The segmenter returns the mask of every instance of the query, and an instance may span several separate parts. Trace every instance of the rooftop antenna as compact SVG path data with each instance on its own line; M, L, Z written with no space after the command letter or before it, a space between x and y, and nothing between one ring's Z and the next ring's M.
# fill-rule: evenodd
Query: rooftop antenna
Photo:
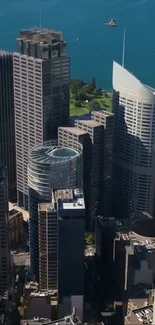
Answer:
M124 27L123 39L123 43L122 56L122 67L124 67L125 53L125 48L126 34L126 30Z

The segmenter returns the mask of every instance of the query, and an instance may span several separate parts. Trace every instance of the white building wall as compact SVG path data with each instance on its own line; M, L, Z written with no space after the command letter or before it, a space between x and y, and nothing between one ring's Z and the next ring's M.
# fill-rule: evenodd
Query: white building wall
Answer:
M26 56L18 53L14 53L13 56L14 84L14 96L15 118L15 127L16 149L16 160L17 182L17 199L19 206L19 192L23 193L23 196L28 194L27 168L28 162L28 153L31 147L32 147L38 143L43 143L43 124L42 101L42 60ZM23 202L23 206L26 206L25 202Z
M113 63L113 86L114 90L113 101L113 111L115 114L115 162L116 184L116 194L121 210L129 216L129 215L137 217L140 211L145 211L153 216L154 195L155 171L155 94L154 90L144 85L136 78L124 68L115 62Z

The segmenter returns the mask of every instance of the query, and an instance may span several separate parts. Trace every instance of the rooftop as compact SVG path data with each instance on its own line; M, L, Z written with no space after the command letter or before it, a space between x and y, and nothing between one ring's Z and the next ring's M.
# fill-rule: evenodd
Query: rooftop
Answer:
M67 210L74 209L72 210L79 209L85 209L85 204L84 200L83 191L82 190L77 188L78 189L65 189L53 190L52 195L52 203L40 203L39 206L39 210L42 211L51 210L55 211L58 205L58 209L61 210Z
M81 123L84 125L92 127L97 127L102 126L102 124L98 122L91 120L76 120L75 123L77 122L77 126L80 122Z
M107 116L111 116L114 114L112 112L104 111L106 110L103 110L99 111L91 111L91 115L102 116L104 115L106 117Z
M73 134L80 135L87 134L87 131L82 130L77 128L78 127L60 127L59 129Z
M117 235L117 240L130 241L131 244L135 251L140 254L143 253L154 253L155 251L155 238L151 239L153 238L137 237L136 234L133 232L118 232Z
M20 33L19 39L25 40L37 43L40 42L40 43L42 42L45 44L52 44L56 42L61 42L63 41L62 36L62 32L53 30L54 29L42 29L35 27L34 28L26 29L21 30Z
M12 204L10 201L9 203L9 211L13 210L13 209L22 213L23 217L24 222L25 221L28 221L29 219L29 213L25 210L19 207L15 204Z
M116 62L114 60L113 65L113 89L116 91L122 91L126 93L130 94L134 96L138 96L138 98L143 98L143 100L150 101L151 104L152 99L154 102L155 89L151 87L145 85L137 78L131 73L128 71L122 66Z
M46 210L50 211L51 209L51 211L55 210L54 203L40 203L39 206L39 211L46 211Z
M140 323L141 324L145 325L149 325L149 324L151 325L153 321L153 306L151 305L137 309L133 310L133 314L136 316Z
M81 324L81 323L77 316L75 315L68 315L61 319L54 321L52 321L47 318L35 318L31 320L23 320L21 321L21 325L68 325Z
M83 192L81 189L72 189L74 190L68 189L64 189L66 190L59 190L54 192L54 195L55 199L59 200L58 205L58 206L60 210L67 209L65 210L74 209L72 210L79 209L85 209L85 206Z

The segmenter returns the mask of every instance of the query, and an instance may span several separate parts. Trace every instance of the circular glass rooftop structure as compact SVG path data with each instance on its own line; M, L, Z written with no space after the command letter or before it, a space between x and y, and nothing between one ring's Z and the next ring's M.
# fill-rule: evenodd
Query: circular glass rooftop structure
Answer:
M66 148L59 148L54 150L53 153L53 157L57 157L61 158L70 157L70 158L75 157L78 155L78 152L73 149L68 148L64 147Z
M81 144L71 141L67 142L68 146L59 146L56 141L51 141L40 145L35 146L29 151L28 168L28 184L29 188L33 189L39 194L46 198L50 198L51 194L51 189L72 188L82 187L83 183L83 158L82 154L83 152L83 148Z
M29 153L29 161L32 161L41 164L55 164L64 163L70 160L73 160L77 158L82 155L82 144L78 143L71 142L71 146L69 147L64 147L58 146L56 141L51 141L38 146L32 148Z

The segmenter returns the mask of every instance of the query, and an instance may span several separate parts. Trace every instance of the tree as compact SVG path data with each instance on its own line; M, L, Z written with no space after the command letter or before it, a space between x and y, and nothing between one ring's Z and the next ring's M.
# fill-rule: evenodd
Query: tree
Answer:
M96 88L93 92L94 94L98 96L102 96L103 94L103 90L100 88Z
M70 81L70 88L72 93L75 94L80 90L81 90L84 84L82 80L78 79L74 79Z
M84 101L88 99L88 97L86 93L82 90L81 89L78 93L77 98L77 100Z
M81 101L77 100L75 103L75 107L81 107Z
M96 88L96 79L97 78L93 77L92 82L92 87L94 91Z
M99 110L101 107L100 103L96 100L94 99L92 100L91 101L89 104L90 109L93 110Z
M85 235L85 239L86 245L93 245L95 242L95 234L93 233L86 233Z
M85 84L82 88L83 92L86 94L91 94L93 92L93 88L91 84Z

